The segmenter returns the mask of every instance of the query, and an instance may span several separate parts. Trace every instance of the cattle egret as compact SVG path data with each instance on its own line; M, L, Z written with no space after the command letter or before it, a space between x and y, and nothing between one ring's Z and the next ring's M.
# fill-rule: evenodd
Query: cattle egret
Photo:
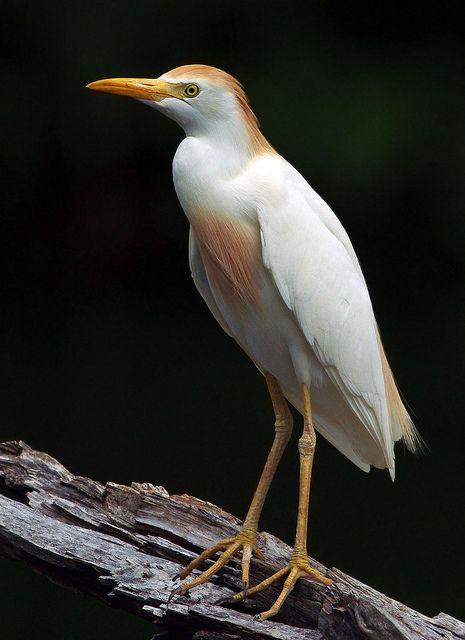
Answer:
M243 526L234 538L222 540L199 555L177 576L183 580L217 551L222 555L205 571L174 591L181 594L205 582L242 549L243 590L228 601L235 602L262 590L280 578L285 578L281 593L271 608L258 617L262 620L276 614L299 578L308 577L326 586L332 582L309 564L307 553L307 528L311 473L316 441L314 428L362 470L369 471L370 467L387 468L394 480L394 443L402 438L411 451L417 448L418 436L399 395L384 352L364 277L348 235L331 209L288 162L280 156L262 134L240 83L226 72L203 64L181 66L155 79L121 78L99 80L88 85L90 89L133 97L174 119L184 130L186 136L177 149L173 163L174 188L190 224L189 259L194 282L216 320L228 335L234 338L265 377L275 414L275 437ZM293 428L287 400L303 415L303 432L298 444L300 460L299 499L294 550L288 564L256 586L249 587L249 566L252 555L263 556L257 544L257 524L271 482Z

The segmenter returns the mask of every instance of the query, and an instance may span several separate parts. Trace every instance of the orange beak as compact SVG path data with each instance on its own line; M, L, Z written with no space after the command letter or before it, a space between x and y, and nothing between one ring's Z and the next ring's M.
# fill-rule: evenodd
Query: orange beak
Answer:
M85 87L93 90L121 95L128 96L137 99L143 100L160 101L167 97L175 97L171 92L172 88L169 83L159 79L131 78L114 78L112 79L103 79L90 83Z

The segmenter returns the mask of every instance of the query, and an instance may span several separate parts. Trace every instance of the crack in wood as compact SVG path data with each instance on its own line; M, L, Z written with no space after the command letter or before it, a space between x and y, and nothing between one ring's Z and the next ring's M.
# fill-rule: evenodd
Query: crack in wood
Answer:
M240 562L236 559L210 582L195 589L189 597L177 597L167 606L167 599L175 584L171 579L196 553L221 538L233 536L237 531L241 521L213 505L190 496L170 496L164 488L134 483L130 486L99 482L72 474L50 455L33 450L23 442L0 443L0 555L27 563L35 570L66 587L92 595L109 604L122 608L156 623L156 634L175 633L176 637L197 640L340 640L465 640L465 624L443 613L431 618L414 611L335 569L327 573L335 582L328 588L305 580L300 581L276 618L262 623L254 621L254 614L269 607L277 596L279 587L274 586L235 608L214 606L213 602L231 595L241 587ZM269 533L261 533L260 544L268 561L253 560L251 570L252 584L261 581L289 559L291 549ZM312 561L318 570L328 571L317 562Z

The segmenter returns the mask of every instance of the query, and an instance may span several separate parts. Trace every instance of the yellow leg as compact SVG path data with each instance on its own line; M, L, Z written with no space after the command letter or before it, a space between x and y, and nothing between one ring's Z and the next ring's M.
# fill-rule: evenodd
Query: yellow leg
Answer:
M293 589L299 577L309 577L314 580L325 585L330 585L332 581L310 566L307 555L307 531L309 507L311 473L316 442L316 438L311 416L310 394L307 385L302 385L302 391L304 406L304 423L303 432L299 442L300 467L299 490L299 501L294 549L288 566L283 568L257 585L241 592L226 601L230 603L242 601L245 597L263 590L282 577L287 576L280 594L271 608L257 616L261 621L277 614L286 598Z
M292 417L285 399L277 380L269 374L264 374L275 412L275 437L246 517L240 531L234 538L224 539L207 549L190 563L185 569L174 577L184 579L207 559L219 551L223 551L219 558L205 571L195 579L182 584L171 594L170 598L177 594L183 594L194 587L205 582L227 564L232 556L242 548L242 578L245 592L249 585L249 568L252 555L264 557L257 545L256 537L259 518L272 480L292 431Z

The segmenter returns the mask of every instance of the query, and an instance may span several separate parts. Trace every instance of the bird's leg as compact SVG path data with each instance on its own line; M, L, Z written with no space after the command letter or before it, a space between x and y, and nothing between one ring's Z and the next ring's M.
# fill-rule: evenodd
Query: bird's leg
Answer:
M272 402L275 415L275 437L256 490L243 525L241 531L253 539L255 547L258 524L261 513L270 485L292 432L293 422L292 416L278 381L271 374L266 374L265 377ZM242 579L246 590L249 585L249 573L250 557L244 548L242 563Z
M264 374L273 405L275 416L275 437L246 517L240 531L235 537L221 540L206 550L192 561L189 565L176 576L183 579L207 559L219 551L223 551L219 558L203 573L191 581L181 584L179 588L174 591L172 595L185 593L192 588L207 581L214 574L227 564L232 556L239 550L243 549L242 562L242 578L245 591L249 585L249 571L250 561L253 554L259 557L264 557L257 544L257 529L259 519L267 493L276 470L292 431L292 417L285 399L278 382L271 374Z
M303 432L299 442L300 467L299 490L299 500L296 533L294 548L289 564L271 576L252 588L243 591L228 599L228 603L239 602L246 597L263 590L282 577L287 576L280 594L271 608L257 616L261 621L277 614L285 600L300 577L308 577L325 585L330 585L332 581L310 566L307 554L307 530L309 506L311 473L316 442L316 438L311 416L310 394L307 385L302 385L302 392L304 407L304 423Z

